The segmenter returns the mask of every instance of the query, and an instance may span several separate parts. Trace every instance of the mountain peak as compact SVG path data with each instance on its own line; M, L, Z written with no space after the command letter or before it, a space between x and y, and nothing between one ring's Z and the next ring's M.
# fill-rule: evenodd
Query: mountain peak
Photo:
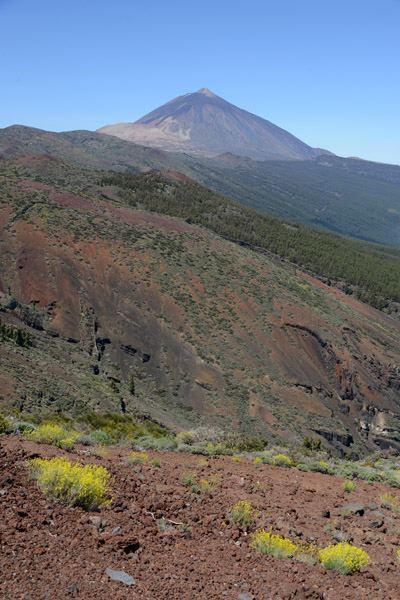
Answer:
M195 93L202 94L208 97L217 97L216 94L215 94L208 89L209 88L204 87L196 91Z
M257 160L269 160L273 159L298 160L310 159L320 154L288 132L264 119L237 107L215 94L204 86L196 92L179 96L147 114L133 123L121 123L104 127L97 131L140 144L174 152L183 152L203 156L213 156L227 152Z

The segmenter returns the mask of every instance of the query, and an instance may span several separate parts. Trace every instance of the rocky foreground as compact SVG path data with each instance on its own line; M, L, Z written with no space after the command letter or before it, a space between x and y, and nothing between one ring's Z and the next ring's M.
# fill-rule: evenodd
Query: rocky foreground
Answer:
M236 464L229 456L203 457L178 453L152 452L146 464L130 466L125 462L131 448L111 448L104 457L93 456L83 447L68 453L53 447L26 441L18 436L2 436L0 440L0 564L1 570L0 597L10 599L51 599L80 598L100 600L133 598L144 599L214 600L224 598L237 600L298 599L396 599L400 597L399 566L395 553L400 544L400 516L380 506L379 495L390 490L380 483L357 482L357 489L349 493L343 491L340 477L263 465L259 469L244 457ZM113 475L114 498L112 503L98 512L86 512L79 508L63 507L45 498L34 482L27 478L26 460L33 457L63 456L105 466ZM270 529L297 542L314 540L321 546L347 539L365 550L371 558L371 564L359 573L347 576L293 559L280 560L274 557L264 557L252 550L250 534L258 528ZM261 512L255 524L248 527L231 526L226 516L227 510L240 500L248 500ZM201 488L201 480L215 481L212 492L193 491L184 476L189 474ZM158 458L160 467L150 463Z

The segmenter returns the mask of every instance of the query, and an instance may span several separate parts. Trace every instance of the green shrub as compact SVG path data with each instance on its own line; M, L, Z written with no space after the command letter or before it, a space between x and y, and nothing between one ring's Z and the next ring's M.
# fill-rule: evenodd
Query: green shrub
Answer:
M2 433L7 430L9 429L10 425L9 421L8 421L5 416L1 411L0 413L0 433Z
M156 443L156 439L150 436L143 436L136 439L131 440L131 445L135 448L141 450L156 450L157 448Z
M309 438L306 436L303 441L302 445L302 449L312 451L317 451L321 449L321 439L319 436L317 439Z
M370 563L370 558L365 551L352 545L347 542L342 542L335 545L331 544L327 547L319 551L318 556L320 562L329 570L333 569L343 574L348 574L356 572Z
M299 463L297 466L297 470L298 469L301 471L306 472L310 470L310 468L307 464L303 463Z
M31 432L35 430L36 430L36 426L33 424L28 422L22 421L18 421L13 425L14 431L23 433L24 431Z
M320 473L333 475L334 473L334 469L333 469L324 461L314 461L309 464L309 470Z
M110 487L111 479L109 474L105 468L89 464L84 467L79 461L73 464L65 458L41 459L37 458L27 462L31 478L37 481L38 485L47 497L65 505L82 507L89 510L93 510L104 504L108 503L112 500Z
M192 471L185 471L181 476L181 480L184 485L187 485L192 486L194 483L196 479L196 473Z
M158 437L160 438L155 438L155 448L156 450L165 451L172 451L176 450L177 446L177 444L175 440L171 438L167 437Z

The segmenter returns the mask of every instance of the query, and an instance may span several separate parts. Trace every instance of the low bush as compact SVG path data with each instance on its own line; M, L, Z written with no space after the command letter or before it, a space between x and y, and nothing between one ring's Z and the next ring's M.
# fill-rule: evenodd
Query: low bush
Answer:
M101 430L94 430L90 435L91 438L95 445L100 445L107 446L112 444L113 440L105 431Z
M400 511L400 498L396 496L393 494L388 493L384 493L379 496L380 503L383 508L386 508L394 512L399 513Z
M111 477L105 468L89 464L84 467L79 461L73 464L68 460L64 458L42 459L37 458L27 462L31 478L37 481L40 488L47 497L65 505L82 507L89 510L93 510L111 501Z
M176 435L176 441L178 444L191 445L194 443L194 437L191 431L182 431Z
M310 470L310 468L307 464L303 463L299 463L297 466L297 470L298 469L301 471L306 472Z
M195 472L187 471L185 471L181 476L181 480L184 485L187 485L192 486L195 482L197 475Z
M143 464L148 461L148 456L146 453L134 452L129 455L127 461L129 465L139 464Z
M227 518L231 523L235 523L241 525L249 525L255 521L259 514L259 512L253 508L249 501L239 501L234 507L227 510Z
M12 424L13 430L16 434L17 432L22 433L25 431L30 432L36 430L36 426L33 424L28 422L22 421L16 421Z
M34 431L24 431L23 435L26 439L56 446L61 448L65 443L69 449L73 448L75 441L79 435L77 432L69 431L61 425L46 423L39 426ZM68 440L68 443L65 441Z
M319 561L329 570L336 570L342 574L350 574L359 571L364 566L368 565L370 562L370 558L365 551L347 542L342 542L333 546L332 544L318 552Z
M0 414L0 433L2 433L9 429L10 425L9 421L8 421L5 416L1 411Z
M260 468L263 463L263 461L261 457L257 457L253 459L253 464L256 468Z
M344 491L349 493L356 490L357 486L353 481L347 480L343 482L342 487L342 488Z
M200 485L201 491L205 493L205 494L209 494L215 491L221 485L221 481L218 475L212 475L207 479L201 479L200 481Z
M282 537L282 536L273 534L264 530L261 530L251 535L252 539L252 548L263 555L270 554L280 558L288 558L294 555L298 547L288 539Z
M63 439L59 441L59 444L58 444L61 449L68 451L73 450L75 445L75 441L74 438L70 438Z
M336 472L329 465L329 464L324 461L314 461L309 464L309 470L320 473L333 475Z
M273 466L289 467L293 466L293 463L291 459L287 456L283 454L280 454L273 456L270 462L270 464L275 465Z

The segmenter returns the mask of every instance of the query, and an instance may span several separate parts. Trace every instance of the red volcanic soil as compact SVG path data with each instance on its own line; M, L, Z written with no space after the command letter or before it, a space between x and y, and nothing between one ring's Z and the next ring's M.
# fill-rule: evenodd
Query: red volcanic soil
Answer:
M175 170L168 170L161 173L165 176L175 181L188 181L194 183L196 183L196 185L199 185L196 181L180 172L179 172Z
M19 436L3 436L0 441L0 517L1 565L0 597L9 599L76 598L95 600L135 598L140 599L218 600L222 598L243 600L292 599L358 600L377 599L399 600L400 592L395 552L399 544L400 516L383 509L376 513L379 494L389 490L381 484L358 481L356 491L344 494L341 478L264 465L257 470L249 459L241 458L241 463L233 463L230 457L208 457L206 465L200 465L198 456L164 452L149 453L149 462L139 467L128 466L125 460L130 451L125 448L111 449L103 459L92 456L82 447L70 454L49 446L22 440ZM66 455L70 458L103 465L113 474L113 503L97 512L86 512L79 508L63 507L45 498L34 482L27 478L26 460L39 455L45 457ZM256 554L251 547L251 531L271 527L274 532L298 541L315 541L325 547L336 535L351 539L371 556L371 564L360 572L349 577L292 559L281 560ZM226 518L226 510L240 500L248 500L261 512L254 527L232 526ZM180 480L185 469L195 472L197 483L214 475L221 483L211 494L195 493ZM363 504L365 513L341 517L341 508L354 501ZM133 585L111 580L106 569L122 571L134 579ZM161 461L161 467L151 466L150 460L156 457ZM191 529L186 531L178 526L182 522Z

